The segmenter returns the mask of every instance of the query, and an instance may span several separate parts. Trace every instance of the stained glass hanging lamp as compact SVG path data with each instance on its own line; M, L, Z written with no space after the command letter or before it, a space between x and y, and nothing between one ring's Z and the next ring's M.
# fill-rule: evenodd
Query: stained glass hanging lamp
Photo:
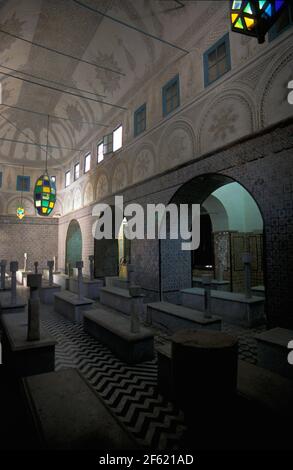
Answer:
M268 31L278 19L283 9L287 2L286 0L232 0L231 3L230 14L231 30L239 33L257 38L259 43L263 43L265 40L265 36Z
M48 145L49 123L49 117L48 115L47 130L46 160L45 173L40 176L37 180L35 184L34 195L34 204L37 211L38 215L42 216L46 216L50 215L54 208L56 200L56 184L50 176L49 177L47 165L48 157Z
M25 214L25 210L23 206L23 196L24 178L24 165L23 167L21 185L21 196L20 203L16 210L16 214L19 219L21 220L24 218Z

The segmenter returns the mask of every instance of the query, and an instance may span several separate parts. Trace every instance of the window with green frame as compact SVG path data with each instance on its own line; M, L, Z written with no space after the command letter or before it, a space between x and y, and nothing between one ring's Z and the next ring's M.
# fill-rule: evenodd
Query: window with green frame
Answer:
M177 108L180 104L180 94L179 79L179 75L176 75L173 79L166 83L162 89L163 111L163 116L167 115Z
M203 57L204 73L204 83L205 87L206 87L218 79L231 69L230 49L229 38L229 32L225 36L218 41L204 53Z
M146 104L144 104L138 108L134 113L134 136L137 136L146 130Z
M271 41L277 37L293 25L293 1L289 1L287 5L285 5L284 9L277 21L269 31L268 33L268 37L269 41Z

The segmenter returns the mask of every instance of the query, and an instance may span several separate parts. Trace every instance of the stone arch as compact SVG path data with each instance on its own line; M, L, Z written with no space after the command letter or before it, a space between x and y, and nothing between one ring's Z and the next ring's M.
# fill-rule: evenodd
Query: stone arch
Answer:
M66 274L70 274L75 266L77 261L82 261L82 234L80 226L77 220L75 219L70 221L67 230L65 246L65 262Z
M25 210L26 214L27 215L32 216L36 215L33 199L29 197L23 197L22 200L22 204ZM21 198L19 197L14 197L8 201L6 210L7 214L16 215L16 211L17 207L19 207L21 203Z
M110 191L109 180L107 175L104 172L99 175L96 185L96 195L95 199L97 200L101 200L102 199L108 195Z
M87 183L85 186L83 194L83 204L84 206L88 205L92 203L94 199L94 193L93 186L91 182L87 182Z
M81 208L82 206L82 196L81 189L82 188L78 187L74 190L73 197L73 210L77 210Z
M148 143L144 143L136 152L136 156L134 157L133 164L131 179L132 183L137 183L152 176L155 171L155 161L156 163L155 155L155 151L152 144Z
M126 165L124 162L120 162L116 167L113 174L112 181L112 193L116 193L120 191L126 187L128 183L128 174Z

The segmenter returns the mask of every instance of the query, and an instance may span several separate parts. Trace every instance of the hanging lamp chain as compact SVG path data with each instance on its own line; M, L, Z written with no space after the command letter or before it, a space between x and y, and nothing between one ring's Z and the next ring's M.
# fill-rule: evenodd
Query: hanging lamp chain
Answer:
M45 170L45 174L48 174L48 149L49 133L49 121L50 117L51 116L47 115L47 134L46 151L46 157Z

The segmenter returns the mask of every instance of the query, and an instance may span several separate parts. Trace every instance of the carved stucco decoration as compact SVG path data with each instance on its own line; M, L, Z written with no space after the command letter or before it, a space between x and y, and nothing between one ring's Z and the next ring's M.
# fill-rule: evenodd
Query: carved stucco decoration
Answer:
M73 210L76 210L82 207L82 195L80 187L79 187L75 189L73 199Z
M222 93L221 97L210 102L205 108L203 112L203 118L199 120L201 121L200 136L200 150L202 154L225 145L253 132L256 125L256 116L257 114L252 101L241 91L232 93Z
M96 187L96 199L99 200L103 198L109 194L109 182L107 177L106 174L103 173L103 174L99 176Z
M72 211L73 209L73 202L72 193L70 192L65 196L64 203L64 213L68 213Z
M92 184L89 181L86 185L84 192L84 205L87 205L93 202L94 198L94 193Z
M127 173L127 169L124 163L120 162L116 168L115 168L112 180L112 191L114 194L119 191L126 187L128 182Z
M288 82L292 80L293 76L293 53L292 49L287 50L282 54L281 58L279 58L272 63L270 69L267 73L268 79L264 85L263 84L259 87L258 94L261 98L260 105L260 114L261 126L263 127L293 116L293 106L288 104Z
M132 181L134 183L141 181L150 177L154 174L155 170L155 159L154 152L151 146L145 145L138 152L134 162Z
M16 215L16 211L17 207L19 207L21 202L21 198L19 197L13 197L9 202L8 200L7 209L7 213L12 215ZM25 197L22 200L22 204L25 210L26 215L36 215L35 212L34 204L32 199Z
M192 127L187 123L183 121L177 121L170 125L163 134L160 140L159 149L160 169L164 170L178 165L194 158L196 152L195 137Z

